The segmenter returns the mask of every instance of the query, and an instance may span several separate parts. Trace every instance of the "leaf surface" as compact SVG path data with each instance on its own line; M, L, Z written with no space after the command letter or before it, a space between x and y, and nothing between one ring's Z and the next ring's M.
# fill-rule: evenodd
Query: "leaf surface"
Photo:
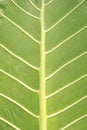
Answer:
M67 130L87 130L87 66L87 1L85 0L28 0L0 0L0 129L3 130Z

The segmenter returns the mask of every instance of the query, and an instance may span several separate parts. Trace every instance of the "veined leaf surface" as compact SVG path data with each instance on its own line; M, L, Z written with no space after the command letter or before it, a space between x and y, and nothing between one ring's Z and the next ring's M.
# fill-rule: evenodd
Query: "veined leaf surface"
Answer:
M87 67L87 0L22 0L0 0L0 130L87 130Z

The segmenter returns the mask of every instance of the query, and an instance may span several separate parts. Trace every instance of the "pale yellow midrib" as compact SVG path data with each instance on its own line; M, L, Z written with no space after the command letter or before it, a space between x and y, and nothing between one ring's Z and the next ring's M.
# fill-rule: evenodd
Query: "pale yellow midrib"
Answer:
M45 37L44 22L44 0L42 0L41 15L40 21L41 23L41 38L40 53L40 88L39 95L40 105L40 109L39 122L40 130L47 130L47 124L46 109L46 94L45 90L46 86L45 75Z

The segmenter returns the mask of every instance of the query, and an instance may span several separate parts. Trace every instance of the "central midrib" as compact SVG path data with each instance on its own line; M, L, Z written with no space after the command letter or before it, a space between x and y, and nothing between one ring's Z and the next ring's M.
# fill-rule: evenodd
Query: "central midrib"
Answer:
M47 124L46 109L46 94L45 90L46 88L45 73L45 37L44 22L44 0L42 0L41 14L40 18L41 26L41 37L40 52L40 88L39 95L40 105L40 109L39 122L40 130L47 130Z

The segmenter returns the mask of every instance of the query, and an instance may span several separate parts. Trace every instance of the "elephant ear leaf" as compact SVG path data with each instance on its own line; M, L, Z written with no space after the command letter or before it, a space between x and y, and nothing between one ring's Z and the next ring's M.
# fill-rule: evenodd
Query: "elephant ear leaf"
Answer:
M87 67L87 0L22 0L0 0L0 130L87 130Z

